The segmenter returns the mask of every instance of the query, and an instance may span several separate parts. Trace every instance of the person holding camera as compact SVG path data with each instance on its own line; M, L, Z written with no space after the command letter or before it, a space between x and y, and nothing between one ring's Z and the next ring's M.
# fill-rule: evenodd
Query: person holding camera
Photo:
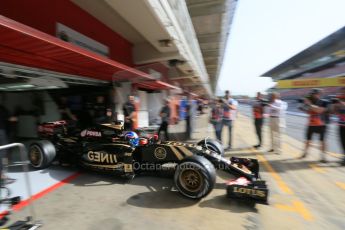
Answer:
M269 104L267 105L269 117L269 121L271 136L271 144L272 148L267 152L273 152L277 154L281 154L281 133L282 129L286 127L285 120L285 112L288 106L286 102L280 100L280 96L279 93L272 93Z
M222 100L220 99L214 99L213 103L212 104L211 114L210 118L210 122L213 126L215 130L216 139L217 138L220 142L221 140L221 135L222 117L223 112L222 109Z
M325 141L326 127L327 119L326 121L326 116L328 104L326 101L321 100L321 95L322 93L320 89L313 89L308 96L304 98L303 102L303 106L299 109L309 114L309 120L306 132L305 148L303 153L300 157L300 159L304 158L307 156L313 134L319 134L320 145L321 155L320 162L325 163L326 161L326 145Z
M342 87L339 92L339 94L335 100L333 105L332 106L331 111L338 116L339 136L340 141L342 146L343 152L344 155L345 153L345 87ZM341 163L343 165L345 165L345 155Z
M236 115L238 103L235 99L232 98L230 93L229 90L226 90L225 92L225 96L223 100L223 109L222 124L219 135L221 136L224 125L228 127L228 132L229 138L227 150L230 150L232 147L232 131L233 123L236 118Z
M256 132L259 142L258 144L253 147L256 148L260 148L262 144L262 128L264 119L263 118L264 110L264 106L267 105L263 99L263 97L261 93L259 92L258 91L256 99L253 105L253 111L254 123Z

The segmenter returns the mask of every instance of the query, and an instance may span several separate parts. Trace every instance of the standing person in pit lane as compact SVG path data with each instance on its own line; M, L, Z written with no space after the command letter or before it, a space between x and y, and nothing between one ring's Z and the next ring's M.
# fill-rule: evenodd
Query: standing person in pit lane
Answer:
M96 97L96 102L93 107L94 113L94 124L107 123L111 123L111 121L112 113L110 108L107 104L103 95L101 95Z
M70 108L69 107L68 102L68 98L64 96L61 96L59 99L58 103L58 107L60 114L61 117L60 118L61 120L72 121L77 121L77 119L76 115L72 113Z
M322 92L320 89L313 89L305 99L304 97L304 103L299 109L309 114L309 120L306 132L305 148L303 153L300 157L300 159L304 158L307 156L311 141L314 133L319 134L321 155L320 162L326 162L326 144L325 142L326 126L325 114L327 111L328 102L327 104L325 101L321 100L321 96Z
M185 107L186 115L185 119L186 121L185 137L188 141L188 139L191 139L192 127L191 121L192 117L192 100L190 95L188 95L187 98L187 102Z
M337 114L338 118L339 134L339 138L342 146L343 152L344 155L345 153L345 87L342 87L339 91L339 93L337 97L337 102L332 105L331 110L333 113ZM345 155L341 163L341 164L345 166Z
M135 111L136 111L134 103L135 103L134 96L130 95L128 96L128 100L123 106L123 110L125 119L124 124L124 129L128 131L132 131L133 130L134 120Z
M229 127L228 128L228 136L229 134L228 145L227 150L231 150L232 146L232 137L233 125L237 115L237 110L238 102L234 99L232 98L229 90L227 90L226 89L225 94L223 101L223 110L222 123L219 136L220 135L221 137L223 128L225 126Z
M158 131L158 136L163 131L165 135L165 140L169 140L168 127L170 119L171 112L170 109L169 105L170 101L167 99L164 100L164 105L161 110L159 116L160 114L161 119L161 123L159 128Z
M221 141L221 135L222 117L223 112L222 109L222 100L220 99L214 99L211 105L211 109L210 122L213 126L215 131L216 138L220 141Z
M254 148L260 148L262 144L262 128L264 120L264 106L266 105L263 99L262 93L258 92L256 98L255 102L253 104L253 111L254 123L257 136L259 141L257 145L254 146Z
M273 152L277 154L281 154L281 135L283 130L286 126L285 119L285 110L286 112L288 106L286 102L280 100L280 94L275 92L271 94L270 102L267 106L269 117L269 121L271 137L271 144L272 148L267 152Z

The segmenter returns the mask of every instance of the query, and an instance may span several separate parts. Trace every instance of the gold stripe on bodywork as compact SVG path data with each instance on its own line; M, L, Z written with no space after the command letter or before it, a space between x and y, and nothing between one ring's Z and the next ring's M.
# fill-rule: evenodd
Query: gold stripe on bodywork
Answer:
M120 168L124 166L124 163L119 163L115 165L105 165L95 164L83 162L82 164L98 168L106 168L115 169Z
M126 144L118 143L106 143L108 144L104 144L102 145L113 146L124 146L130 148L131 146Z
M180 161L181 159L182 161L183 157L179 151L173 146L169 146L175 155Z
M128 156L128 157L132 156L132 155L131 151L130 153L125 153L124 156Z
M194 155L193 154L192 152L185 147L184 146L180 146L178 147L185 155L190 156Z

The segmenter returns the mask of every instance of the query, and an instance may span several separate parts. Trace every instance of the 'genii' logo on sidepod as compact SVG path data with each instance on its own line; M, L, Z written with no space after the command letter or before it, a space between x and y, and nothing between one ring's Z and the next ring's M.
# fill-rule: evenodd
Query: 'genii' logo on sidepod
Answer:
M87 154L87 156L90 161L104 163L110 163L112 164L117 163L117 158L115 154L110 154L106 152L100 151L102 152L97 152L89 151Z

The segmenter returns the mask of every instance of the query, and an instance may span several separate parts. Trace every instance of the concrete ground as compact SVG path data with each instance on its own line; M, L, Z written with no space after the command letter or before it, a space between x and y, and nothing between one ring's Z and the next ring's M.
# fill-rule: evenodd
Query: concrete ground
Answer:
M79 176L34 202L37 217L44 222L43 229L72 229L76 230L81 229L275 229L345 229L345 167L339 167L336 157L329 155L330 164L318 164L318 152L314 149L305 160L297 160L302 142L285 135L282 154L278 155L265 152L270 146L264 146L263 150L258 151L251 148L256 142L252 120L243 115L239 115L235 125L233 138L235 149L226 153L226 157L235 156L259 158L261 168L261 175L268 183L270 191L270 205L254 204L245 202L226 199L224 181L230 177L226 173L219 172L215 189L205 198L200 201L189 200L180 195L173 187L172 178L141 176L136 178L129 184L115 178L90 172L84 172ZM193 136L194 140L207 136L214 136L212 128L207 123L207 116L202 116L197 119L197 128ZM27 215L28 207L14 213L11 219L20 219ZM183 131L183 123L172 128L177 133ZM267 128L264 139L268 140ZM224 139L228 136L225 130Z

